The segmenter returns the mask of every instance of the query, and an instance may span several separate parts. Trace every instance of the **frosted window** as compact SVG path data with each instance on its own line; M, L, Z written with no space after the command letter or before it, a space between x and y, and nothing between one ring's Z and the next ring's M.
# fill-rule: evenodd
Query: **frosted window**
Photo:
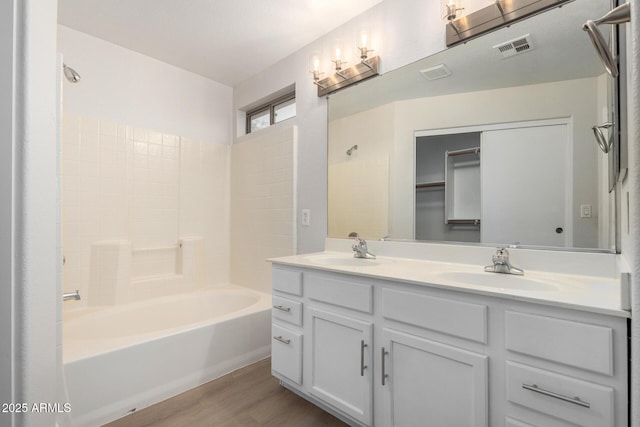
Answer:
M263 129L270 126L270 110L265 110L260 112L255 113L250 116L250 131L252 132L258 130Z
M274 123L278 123L282 121L296 116L296 103L295 98L281 103L274 106Z

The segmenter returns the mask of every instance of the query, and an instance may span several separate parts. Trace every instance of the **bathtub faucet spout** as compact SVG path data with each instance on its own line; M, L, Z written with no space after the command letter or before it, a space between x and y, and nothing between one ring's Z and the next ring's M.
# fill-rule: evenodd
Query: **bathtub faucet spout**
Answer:
M67 293L63 293L62 297L63 299L63 301L72 300L70 299L76 300L80 300L81 298L78 290L74 291L76 292Z

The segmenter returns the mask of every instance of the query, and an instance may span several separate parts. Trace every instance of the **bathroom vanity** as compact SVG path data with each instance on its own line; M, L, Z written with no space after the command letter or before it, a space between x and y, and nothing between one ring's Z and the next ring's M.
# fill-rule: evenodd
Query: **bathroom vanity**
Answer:
M350 252L325 252L273 259L272 372L285 386L355 426L565 426L626 426L628 422L628 312L620 309L621 295L619 281L602 277L527 271L523 277L483 272L482 266L393 257L356 260Z

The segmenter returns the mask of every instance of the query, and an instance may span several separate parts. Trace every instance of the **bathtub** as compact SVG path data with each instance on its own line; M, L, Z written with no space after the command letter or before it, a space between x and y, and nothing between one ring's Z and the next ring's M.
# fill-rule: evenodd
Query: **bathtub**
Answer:
M195 387L234 370L267 357L270 353L271 295L229 285L145 301L108 307L92 308L69 311L64 314L63 331L63 359L72 425L80 427L100 425Z

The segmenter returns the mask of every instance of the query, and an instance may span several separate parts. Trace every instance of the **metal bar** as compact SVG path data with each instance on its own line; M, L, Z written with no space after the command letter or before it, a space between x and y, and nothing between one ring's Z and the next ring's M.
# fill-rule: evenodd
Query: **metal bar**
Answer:
M361 340L361 360L360 375L363 376L364 376L364 370L368 368L367 367L364 363L364 350L367 345L364 340Z
M286 339L281 336L274 336L273 339L288 345L291 341L290 339Z
M581 400L579 397L571 397L560 394L540 388L536 384L530 385L526 384L522 384L523 388L543 395L561 400L570 403L581 406L586 408L590 408L590 404Z
M454 156L470 154L479 154L480 150L480 148L479 147L475 147L473 148L465 149L452 151L448 151L446 152L447 156Z
M390 354L384 349L386 348L382 347L381 352L381 368L382 386L385 386L386 382L386 379L388 376L385 371L385 361L386 355Z
M416 188L426 188L441 187L445 186L445 182L443 181L437 181L439 182L424 183L420 184L416 184Z
M285 307L281 305L277 305L279 306L273 306L273 308L278 310L286 312L290 312L291 310L291 308L289 307Z
M376 57L369 58L323 79L315 83L318 87L317 93L319 97L326 95L364 80L378 75L379 57L375 56Z
M480 225L480 219L448 219L446 223L448 224L455 225Z

